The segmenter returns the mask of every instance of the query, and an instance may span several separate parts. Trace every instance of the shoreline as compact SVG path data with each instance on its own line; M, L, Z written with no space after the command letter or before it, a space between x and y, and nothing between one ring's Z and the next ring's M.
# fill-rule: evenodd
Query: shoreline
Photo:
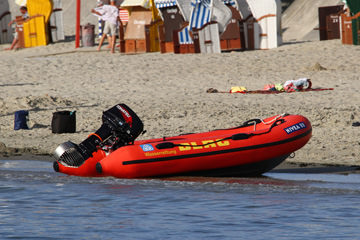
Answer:
M295 174L299 173L306 174L340 174L344 175L351 174L360 174L360 166L339 165L310 163L292 162L286 160L273 169L268 172L273 173L291 173ZM55 158L51 155L42 155L26 154L22 154L23 155L0 156L0 161L34 161L54 162ZM174 178L181 177L181 175L175 176L169 178ZM226 177L217 177L220 178L232 178L228 176Z

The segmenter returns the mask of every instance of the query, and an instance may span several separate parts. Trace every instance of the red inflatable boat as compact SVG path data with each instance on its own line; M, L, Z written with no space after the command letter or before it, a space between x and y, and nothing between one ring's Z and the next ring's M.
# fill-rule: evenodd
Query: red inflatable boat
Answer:
M104 113L102 128L106 125L116 125L116 121L108 121L109 118L104 117L110 110L118 110L122 115L116 120L122 120L121 126L129 125L116 134L113 132L116 126L108 127L112 130L99 130L79 145L69 142L64 143L56 149L55 154L57 161L53 163L55 171L70 175L93 177L111 176L121 178L139 178L172 175L230 176L257 176L272 169L285 160L290 154L304 146L311 139L312 128L310 122L305 117L298 115L280 115L261 120L257 119L249 120L239 127L218 130L202 133L189 134L158 139L133 141L143 130L142 123L135 114L125 104L120 104ZM115 139L126 138L120 144ZM128 133L129 136L124 137L124 133ZM92 142L92 144L84 143L85 141ZM103 140L105 134L108 140Z

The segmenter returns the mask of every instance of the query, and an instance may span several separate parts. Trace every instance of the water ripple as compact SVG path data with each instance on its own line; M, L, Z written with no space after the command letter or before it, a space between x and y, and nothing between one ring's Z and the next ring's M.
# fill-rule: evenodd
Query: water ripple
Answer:
M53 172L51 162L23 161L16 162L0 161L0 234L3 239L112 239L120 237L124 239L261 239L269 237L273 239L312 239L315 235L317 239L355 239L359 236L360 214L359 188L355 180L358 176L348 176L349 181L345 181L346 177L340 176L337 181L336 175L321 179L317 176L283 175L279 173L261 178L203 178L183 177L152 179L84 178L64 175Z

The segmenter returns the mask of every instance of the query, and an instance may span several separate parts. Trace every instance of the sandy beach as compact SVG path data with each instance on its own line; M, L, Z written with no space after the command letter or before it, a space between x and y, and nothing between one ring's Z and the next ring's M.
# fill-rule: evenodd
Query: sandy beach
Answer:
M0 154L3 158L24 154L49 156L60 143L70 140L79 144L88 134L100 127L102 112L118 103L125 103L135 111L143 121L147 132L140 139L177 135L183 133L207 131L212 129L234 127L251 118L264 118L283 113L300 114L308 118L313 125L313 137L305 147L296 152L296 157L287 162L345 165L360 165L360 128L352 125L360 120L360 77L357 71L360 50L358 46L342 45L339 39L328 41L296 42L286 43L277 49L213 54L193 54L183 55L152 53L133 55L111 54L105 49L96 53L96 47L74 49L74 42L66 42L15 51L0 51ZM207 93L206 89L213 88L227 92L233 86L244 86L249 90L262 89L267 83L279 83L302 77L311 78L314 88L335 88L331 91L286 93L266 95L258 94L231 94ZM52 113L60 110L76 111L77 123L77 132L73 134L52 134L51 129ZM22 109L29 110L29 130L14 131L14 112ZM0 50L4 48L9 45L0 45Z

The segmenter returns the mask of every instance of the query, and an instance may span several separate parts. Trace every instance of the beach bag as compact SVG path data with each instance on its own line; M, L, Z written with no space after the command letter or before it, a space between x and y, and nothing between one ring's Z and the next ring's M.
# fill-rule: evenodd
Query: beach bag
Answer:
M52 133L75 133L76 131L76 111L59 111L53 113L52 121L51 123Z
M15 112L14 125L14 130L27 129L29 129L27 123L29 112L25 110L20 110Z

